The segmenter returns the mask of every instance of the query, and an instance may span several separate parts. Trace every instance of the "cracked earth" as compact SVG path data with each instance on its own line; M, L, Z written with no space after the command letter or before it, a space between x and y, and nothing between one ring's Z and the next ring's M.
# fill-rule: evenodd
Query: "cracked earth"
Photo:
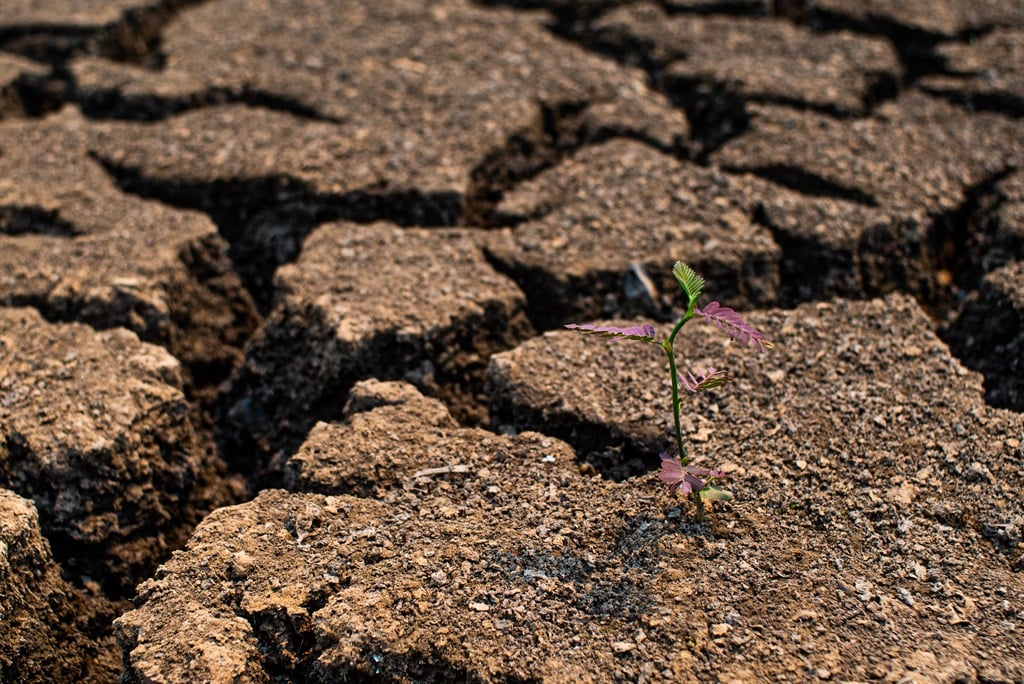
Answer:
M0 12L0 682L759 682L763 681L1024 682L1024 8L1018 0L478 0L259 0L7 0ZM656 348L584 337L563 329L571 321L669 327L684 302L670 269L681 258L707 278L705 291L764 330L775 347L761 356L695 320L679 340L686 368L727 367L733 381L714 392L685 397L683 432L696 463L725 470L734 501L712 503L705 521L653 475L673 436L667 378Z

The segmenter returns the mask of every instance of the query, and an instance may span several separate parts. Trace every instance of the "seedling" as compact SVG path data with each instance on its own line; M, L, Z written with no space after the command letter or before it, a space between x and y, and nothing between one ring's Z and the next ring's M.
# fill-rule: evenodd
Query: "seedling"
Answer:
M629 339L659 346L667 356L671 383L672 407L677 456L661 453L661 466L657 477L669 485L670 492L680 491L691 498L697 506L699 520L704 516L704 500L731 500L733 495L715 484L726 475L722 471L691 465L682 437L682 426L680 386L692 393L709 390L720 386L728 380L727 371L708 368L702 371L680 374L677 368L674 344L678 333L687 322L697 316L718 327L745 346L755 347L762 353L773 346L760 331L744 321L737 312L712 301L702 309L696 307L704 285L703 278L681 261L677 261L672 270L673 276L687 296L687 309L665 339L659 341L654 326L649 324L624 328L586 324L570 324L564 327L588 334L610 337L613 341Z

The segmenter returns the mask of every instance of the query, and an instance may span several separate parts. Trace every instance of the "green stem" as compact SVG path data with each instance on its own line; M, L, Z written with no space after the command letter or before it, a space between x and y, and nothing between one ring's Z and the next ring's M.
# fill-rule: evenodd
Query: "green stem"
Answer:
M668 358L671 378L672 405L675 433L680 461L682 465L688 464L688 456L683 443L681 427L681 418L680 411L681 401L679 397L678 376L674 352L673 340L674 334L678 330L678 326L677 329L673 331L673 335L666 339L662 346L665 351Z
M681 464L685 466L688 462L688 455L683 442L681 427L681 400L679 394L679 386L677 366L674 351L674 341L682 327L693 315L695 300L691 300L686 312L675 325L669 335L660 345L667 355L669 364L672 396L672 405L675 434Z

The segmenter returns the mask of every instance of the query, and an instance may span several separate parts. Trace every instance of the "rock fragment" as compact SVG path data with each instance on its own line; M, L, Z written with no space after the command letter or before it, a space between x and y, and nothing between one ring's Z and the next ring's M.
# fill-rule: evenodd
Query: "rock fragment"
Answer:
M35 502L43 530L68 575L83 581L95 581L113 596L123 596L151 569L190 518L202 512L191 509L197 484L213 464L190 424L188 404L182 392L182 373L179 363L162 348L140 342L136 335L121 328L99 332L80 324L49 324L32 309L0 309L0 484Z
M307 239L299 260L278 270L279 301L268 321L248 347L246 360L231 379L226 400L229 439L272 452L290 442L292 449L317 419L339 416L346 392L358 380L370 376L409 379L461 409L462 418L480 420L482 383L489 354L516 344L530 334L523 295L513 282L488 265L481 247L483 230L402 228L387 222L368 224L338 222L321 225Z
M422 396L406 383L365 381L354 386L346 409L347 417L345 423L318 423L312 430L297 453L285 465L285 484L290 490L328 494L351 494L366 496L395 487L421 470L431 470L440 475L446 472L467 472L468 465L459 462L458 454L489 446L493 436L483 431L462 429L440 401Z

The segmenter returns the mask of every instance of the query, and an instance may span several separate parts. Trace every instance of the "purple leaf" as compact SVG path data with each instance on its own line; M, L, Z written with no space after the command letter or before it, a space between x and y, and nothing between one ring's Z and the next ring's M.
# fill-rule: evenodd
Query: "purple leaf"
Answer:
M660 455L661 461L661 468L658 474L659 479L669 484L670 492L680 491L685 495L702 490L707 486L707 482L699 477L713 478L724 477L724 472L696 466L683 466L678 459L663 453Z
M690 372L678 376L679 381L688 391L692 392L705 391L722 385L729 379L725 370L717 370L710 367L702 372L698 372L697 376Z
M743 346L756 345L762 353L774 345L766 339L765 335L749 324L732 308L721 306L717 301L713 301L702 309L695 309L695 313L702 316L706 322L715 324L733 338L738 339Z
M568 329L576 330L585 334L596 335L613 338L612 342L618 339L631 339L651 343L655 343L656 330L652 324L647 323L639 326L624 327L604 326L599 326L592 324L570 324L563 326Z

